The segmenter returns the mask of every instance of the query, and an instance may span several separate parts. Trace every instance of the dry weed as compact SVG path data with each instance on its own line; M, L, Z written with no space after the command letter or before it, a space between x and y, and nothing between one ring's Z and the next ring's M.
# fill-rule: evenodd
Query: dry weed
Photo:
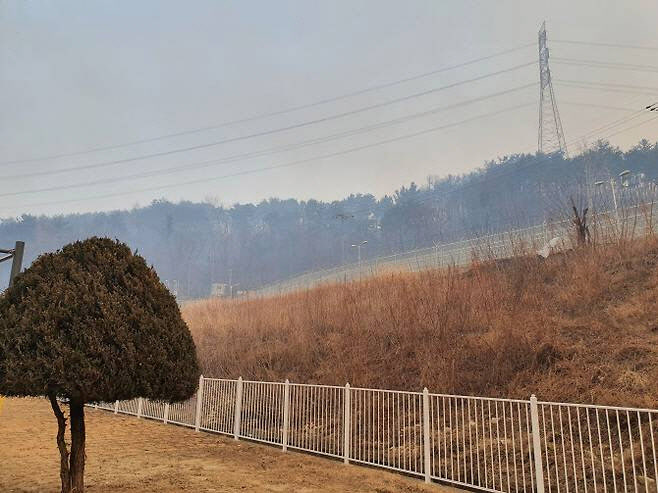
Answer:
M205 375L325 383L401 389L428 389L439 392L527 398L531 392L546 400L634 405L658 407L658 305L658 241L650 237L638 242L620 241L604 247L595 245L542 259L530 254L513 260L476 262L468 269L453 269L408 273L390 273L358 282L339 284L263 299L202 301L185 307L184 315L194 335Z

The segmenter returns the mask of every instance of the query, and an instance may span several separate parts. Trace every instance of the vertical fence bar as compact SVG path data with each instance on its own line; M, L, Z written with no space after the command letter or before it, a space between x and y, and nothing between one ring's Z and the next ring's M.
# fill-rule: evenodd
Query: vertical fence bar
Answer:
M351 404L350 385L348 382L345 386L344 409L344 463L349 465L351 443L350 445L351 423Z
M236 389L236 398L234 420L234 439L238 440L240 433L241 418L242 406L243 382L242 377L239 377L237 382Z
M533 393L530 399L530 406L531 418L533 454L535 467L535 475L536 493L544 493L544 487L543 466L542 461L538 411L537 398Z
M197 394L195 413L195 431L198 432L200 431L200 427L202 411L203 395L204 383L204 379L203 375L200 375L199 380L199 384Z
M529 401L519 401L430 394L426 387L422 392L400 392L344 387L332 387L276 382L206 379L201 375L196 399L171 405L140 398L101 404L99 408L143 418L148 417L195 428L231 433L231 416L233 412L233 434L236 440L243 436L282 446L285 452L289 447L342 457L346 464L357 462L386 467L412 473L431 483L433 477L455 483L509 493L598 493L617 492L617 486L639 493L658 492L654 478L658 475L655 434L656 410L544 402L540 404L533 393Z
M430 411L429 407L430 405L428 388L427 390L426 386L423 390L423 439L424 471L425 483L431 483L431 468L430 445L430 422L429 417Z
M284 389L284 409L283 420L282 447L284 452L286 452L288 447L289 424L290 420L290 384L289 379L286 379Z

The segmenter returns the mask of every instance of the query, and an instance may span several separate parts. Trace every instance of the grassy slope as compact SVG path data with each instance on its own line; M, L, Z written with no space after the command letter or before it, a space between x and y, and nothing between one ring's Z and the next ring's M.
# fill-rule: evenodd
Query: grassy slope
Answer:
M437 271L388 275L345 285L334 285L267 299L235 301L210 300L186 306L184 313L195 337L206 375L328 383L403 389L422 389L452 393L527 398L533 391L540 399L658 407L658 241L650 239L603 248L590 248L544 260L532 257L474 265L466 271Z

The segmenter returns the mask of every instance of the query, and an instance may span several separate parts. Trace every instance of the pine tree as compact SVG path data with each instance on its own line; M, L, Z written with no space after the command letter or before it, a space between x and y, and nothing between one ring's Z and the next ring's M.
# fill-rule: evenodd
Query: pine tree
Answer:
M67 245L59 251L42 255L0 297L0 394L8 396L43 396L49 399L58 422L57 442L60 454L62 492L82 492L84 488L85 438L84 404L132 399L139 397L171 402L184 401L194 395L199 377L199 368L194 343L174 298L160 281L155 271L123 243L95 237ZM69 453L65 439L66 418L60 406L60 401L68 402L71 425L71 449Z

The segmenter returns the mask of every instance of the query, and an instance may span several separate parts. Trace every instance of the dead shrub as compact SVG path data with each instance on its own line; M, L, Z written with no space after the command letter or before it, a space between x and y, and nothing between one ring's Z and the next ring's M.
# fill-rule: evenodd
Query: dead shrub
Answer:
M586 245L579 249L540 259L530 254L509 261L480 260L468 269L450 269L411 273L397 272L356 282L324 286L270 298L238 300L208 300L186 306L183 313L194 335L205 375L321 383L418 390L426 385L431 391L526 398L533 392L545 400L652 406L658 405L658 387L651 384L658 371L658 332L650 330L658 319L658 242L651 237L641 241Z

